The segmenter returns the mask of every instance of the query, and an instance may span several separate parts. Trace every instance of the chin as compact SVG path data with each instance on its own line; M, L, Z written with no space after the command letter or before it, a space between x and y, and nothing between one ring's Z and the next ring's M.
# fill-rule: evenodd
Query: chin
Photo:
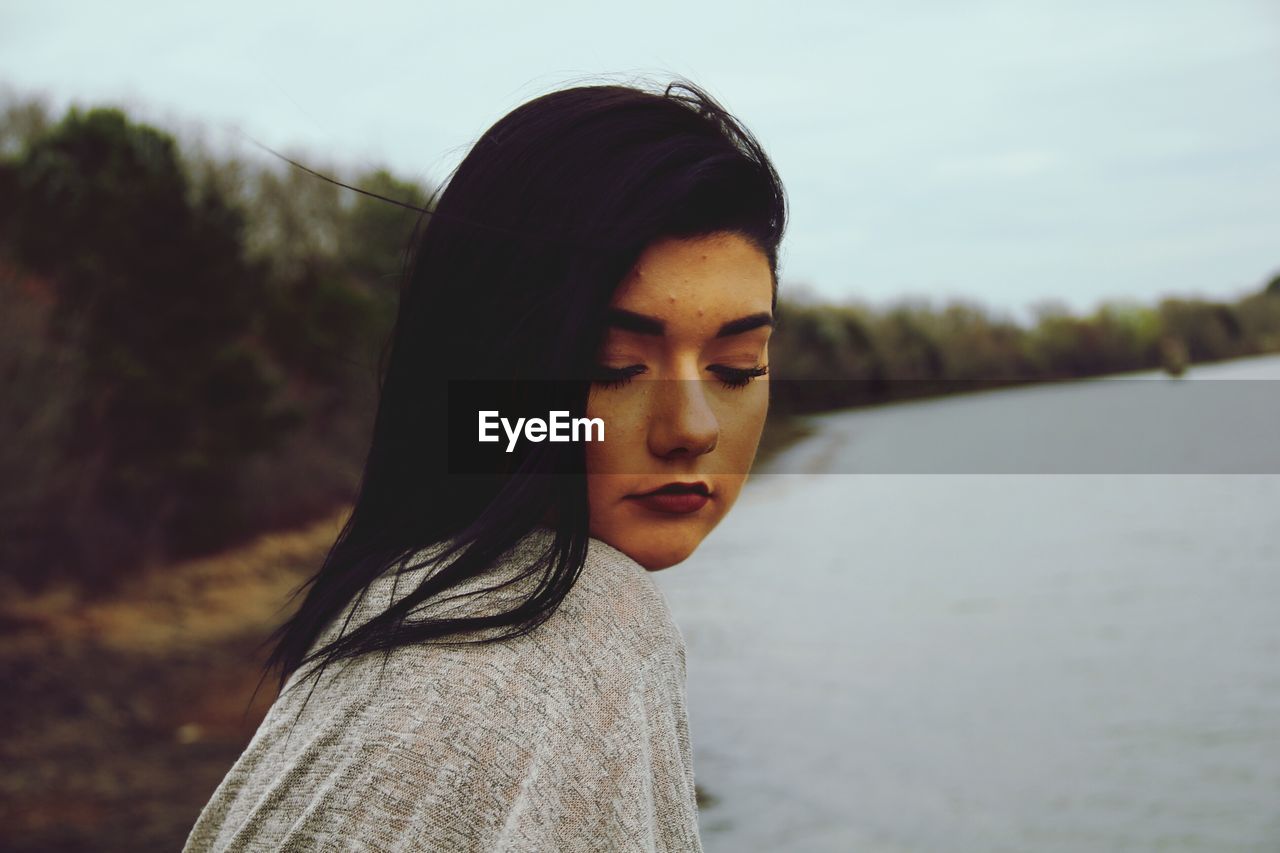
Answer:
M680 537L656 531L639 531L624 544L628 547L618 547L648 571L657 571L674 566L686 560L696 549L702 537Z
M642 567L651 572L663 570L683 562L693 552L690 550L677 553L666 553L655 556L641 555L641 557L633 557Z
M629 557L649 571L657 571L677 565L691 556L714 526L705 519L659 520L655 521L628 519L609 519L615 523L593 525L592 536L605 542Z

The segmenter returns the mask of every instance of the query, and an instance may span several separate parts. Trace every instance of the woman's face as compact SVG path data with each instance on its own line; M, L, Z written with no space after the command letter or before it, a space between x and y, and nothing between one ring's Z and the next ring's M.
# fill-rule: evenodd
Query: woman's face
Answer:
M614 294L608 329L598 360L602 376L616 378L593 383L586 416L604 420L604 441L585 443L591 535L623 552L651 571L668 567L685 560L734 505L754 459L766 417L769 397L767 375L758 375L768 362L767 345L772 328L772 276L767 258L752 242L736 234L723 233L700 238L664 238L648 246ZM644 494L672 483L695 484L707 492L705 499L692 495L641 498Z

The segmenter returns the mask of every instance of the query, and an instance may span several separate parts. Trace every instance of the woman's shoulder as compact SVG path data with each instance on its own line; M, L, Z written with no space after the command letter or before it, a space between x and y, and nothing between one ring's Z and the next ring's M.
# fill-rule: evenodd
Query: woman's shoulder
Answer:
M576 579L550 616L528 634L498 643L475 646L475 653L496 660L509 661L543 670L555 670L561 677L600 677L602 669L631 673L643 665L678 666L683 674L685 645L664 595L648 571L628 555L597 538L588 538L584 562ZM491 575L497 580L525 571L540 554L545 554L555 539L552 532L538 527L509 552ZM538 571L490 598L476 598L476 612L490 612L500 604L509 609L532 592L543 575Z
M563 603L565 619L561 623L572 630L577 624L601 638L633 643L638 651L645 653L660 651L673 647L683 653L683 640L664 595L649 571L624 553L599 539L591 538L588 544L587 557L578 582Z
M599 539L589 537L583 566L573 584L549 617L527 634L494 642L467 642L480 636L497 636L510 628L484 630L454 642L413 644L396 648L389 655L369 654L353 662L355 675L370 668L397 670L401 687L422 677L439 687L438 670L450 664L505 671L509 684L523 674L540 684L549 680L595 678L615 672L620 679L644 665L674 669L683 677L686 646L663 593L646 569L626 554ZM540 584L542 571L526 572L554 543L554 532L537 527L505 552L485 574L469 579L412 609L410 618L473 617L508 610L525 600ZM442 548L438 545L420 551L407 562L411 570L380 575L323 634L324 642L335 637L344 623L348 633L408 594L443 564L435 558Z
M671 825L691 834L696 826L684 709L684 646L660 590L642 566L604 542L591 539L581 573L551 617L526 635L491 643L413 644L337 662L310 686L292 678L202 816L189 841L189 851L243 846L277 849L354 836L385 841L384 849L402 849L403 839L416 839L429 849L491 849L513 839L536 840L515 848L561 849L561 839L608 839L618 849ZM353 621L381 610L421 580L406 574L376 581L353 612ZM542 545L529 539L498 568L520 568ZM650 799L636 799L635 791L650 791Z

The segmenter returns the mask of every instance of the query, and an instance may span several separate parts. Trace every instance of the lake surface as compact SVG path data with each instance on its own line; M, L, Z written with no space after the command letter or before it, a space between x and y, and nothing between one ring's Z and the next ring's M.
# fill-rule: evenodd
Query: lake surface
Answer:
M1094 473L1003 473L1009 436L970 429L968 454L937 456L924 473L912 473L913 447L933 446L968 417L991 424L1014 395L1059 395L1045 410L1118 419L1115 388L1143 385L1102 380L998 391L826 415L814 420L819 432L752 477L733 511L687 562L657 575L688 646L689 710L698 785L713 798L700 814L707 851L1280 851L1280 473L1269 461L1256 473L1178 473L1192 470L1235 472L1249 458L1274 460L1280 421L1255 425L1257 394L1246 394L1236 417L1180 418L1155 441L1169 457L1149 456L1132 472L1097 439L1054 446L1054 469ZM1193 367L1182 381L1146 374L1155 384L1188 385L1188 379L1264 380L1252 390L1279 388L1280 356ZM957 458L986 460L972 473L952 473Z

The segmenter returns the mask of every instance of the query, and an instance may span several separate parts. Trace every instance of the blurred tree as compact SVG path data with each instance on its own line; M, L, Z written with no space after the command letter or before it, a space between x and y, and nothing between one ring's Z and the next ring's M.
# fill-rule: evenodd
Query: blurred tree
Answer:
M280 452L247 466L243 502L257 518L278 526L303 523L352 498L359 479L377 402L377 367L395 318L405 257L419 212L347 189L294 165L271 163L266 166L212 156L195 145L186 152L193 171L246 211L246 239L249 255L267 269L259 339L288 377L285 396L305 414L305 431ZM314 171L333 174L337 180L418 208L430 206L428 188L378 169L351 177L319 164ZM306 471L306 478L281 474Z
M38 98L21 97L9 89L2 89L0 93L0 158L12 158L18 156L36 139L45 133L52 123L48 108L44 101Z
M252 176L247 216L247 248L250 256L267 264L276 279L287 280L302 275L305 267L315 265L319 259L333 260L337 258L339 236L345 214L341 187L285 164L280 164L272 168L261 168Z
M101 576L125 559L149 561L214 545L241 521L233 496L238 461L276 445L297 415L273 404L280 379L252 339L259 317L264 270L243 258L243 216L215 192L190 186L170 137L144 125L132 124L119 110L99 109L83 112L73 109L57 126L31 144L13 166L15 192L9 242L19 263L52 278L55 297L49 332L59 340L76 328L83 355L83 396L77 400L66 452L83 461L82 475L65 521L67 541L78 544L74 558L82 569ZM87 536L92 513L112 519L113 536ZM141 553L124 553L103 538L140 545Z
M340 228L339 251L343 268L360 279L381 284L391 283L393 287L379 287L377 292L394 295L409 253L411 237L423 214L365 195L355 194L355 198L345 211ZM364 190L425 210L431 210L432 200L427 189L419 184L397 178L384 168L358 175L353 184Z
M0 337L0 387L4 387L5 403L0 409L0 479L5 485L0 492L0 563L5 575L25 582L34 581L35 568L47 565L49 539L48 519L58 517L63 497L71 493L79 478L79 461L66 455L65 446L74 421L74 402L81 397L80 378L82 372L76 340L56 342L46 333L51 305L48 283L23 272L8 263L0 262L0 300L5 306Z
M1158 311L1131 301L1105 301L1087 321L1098 329L1103 371L1114 372L1152 368L1161 363L1161 321Z
M1237 313L1240 319L1243 335L1252 352L1267 352L1280 351L1280 275L1275 275L1262 290L1241 299L1237 306Z
M869 315L862 307L852 305L830 306L784 299L779 301L777 328L769 344L771 373L783 381L775 387L774 400L779 411L812 411L860 404L879 398L884 392L884 365L871 333Z
M930 332L927 319L931 310L929 304L901 301L879 317L875 329L878 349L886 354L887 376L897 384L893 396L916 396L926 388L934 389L934 381L944 377L947 369L945 355L938 342Z
M1030 352L1038 374L1048 378L1063 378L1095 375L1106 372L1107 368L1103 335L1095 325L1073 315L1064 304L1057 300L1044 300L1033 307L1036 323L1031 339Z
M946 378L957 380L1001 380L1027 377L1031 372L1031 365L1024 353L1024 331L1011 321L990 318L978 304L965 301L952 301L938 314L931 314L920 318L945 354Z
M1159 302L1159 311L1166 334L1181 340L1191 362L1212 361L1240 355L1247 351L1243 340L1244 328L1234 308L1227 304L1197 300L1169 298Z

